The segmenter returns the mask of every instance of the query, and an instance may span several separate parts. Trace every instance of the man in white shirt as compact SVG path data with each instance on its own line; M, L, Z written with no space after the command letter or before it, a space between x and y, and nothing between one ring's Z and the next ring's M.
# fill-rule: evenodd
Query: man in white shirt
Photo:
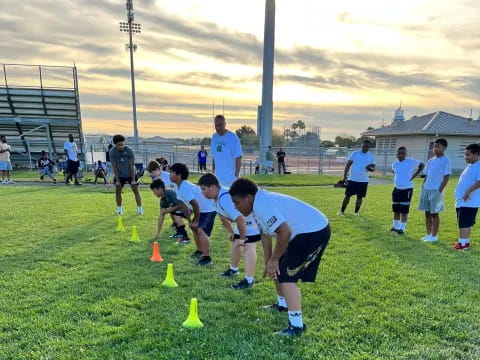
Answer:
M80 163L78 156L79 151L76 143L75 143L73 134L68 134L68 141L64 143L64 148L65 154L67 158L67 176L65 180L65 184L69 185L72 178L74 179L76 185L82 185L77 178L77 173L79 169Z
M215 175L207 173L200 178L198 183L204 196L213 201L216 211L220 216L222 223L227 231L229 239L232 243L231 247L230 266L221 276L228 277L238 275L239 271L238 267L242 256L242 248L244 248L245 266L245 278L238 283L231 286L234 290L240 290L253 286L254 278L253 278L256 265L256 243L261 240L260 232L252 216L245 217L235 208L227 188L221 186ZM236 224L232 227L232 222Z
M211 153L213 157L213 166L212 171L216 176L222 186L229 187L236 178L238 178L241 167L241 163L243 154L239 138L236 134L226 129L226 123L224 115L217 115L214 120L216 133L212 135L211 144Z
M297 199L286 195L260 190L254 182L248 179L240 178L233 183L229 191L236 208L246 217L252 213L263 235L276 237L275 246L272 251L272 242L270 237L262 237L264 252L265 265L264 274L269 276L275 281L277 293L277 303L266 308L276 311L284 311L288 309L289 327L275 334L289 336L299 335L306 329L302 319L300 290L297 284L298 280L305 282L314 282L316 277L321 257L330 239L330 228L328 220L319 210Z
M480 174L480 163L479 159L480 153L480 145L475 143L467 146L465 152L465 160L468 165L461 174L459 181L455 189L455 194L457 218L459 230L459 240L454 246L454 250L466 250L470 249L470 242L469 240L472 228L475 223L477 212L480 205Z
M443 191L448 183L451 172L451 164L449 158L443 155L448 145L447 140L441 138L434 141L433 149L434 157L428 160L427 164L424 171L425 176L420 198L419 207L418 209L425 212L426 234L421 240L428 242L434 242L438 241L438 233L440 221L439 214L444 211L444 198Z
M339 215L344 215L346 207L347 207L351 196L356 195L357 197L354 215L358 215L362 203L362 199L366 196L369 179L369 172L375 171L375 158L369 151L371 144L369 140L364 140L362 143L361 150L354 151L350 155L344 171L344 182L347 181L347 176L350 171L346 188L345 195Z
M189 170L185 164L178 163L171 165L170 172L170 177L172 182L178 186L176 192L177 198L185 204L190 212L190 214L186 214L191 229L193 233L197 249L192 255L192 258L199 259L196 265L204 266L213 263L210 254L209 237L212 231L216 214L214 206L212 201L205 198L198 187L187 180L189 175ZM190 218L193 211L193 219Z
M402 146L397 149L397 160L392 164L392 168L394 175L394 182L395 186L392 193L392 210L394 214L393 226L390 230L399 235L403 235L405 231L411 201L413 193L413 180L420 174L424 167L424 163L412 158L407 158L407 151L406 147Z

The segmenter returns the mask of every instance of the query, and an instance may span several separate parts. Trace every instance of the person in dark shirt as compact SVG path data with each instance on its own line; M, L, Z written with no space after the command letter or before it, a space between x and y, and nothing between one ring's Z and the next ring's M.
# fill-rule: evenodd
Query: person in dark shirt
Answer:
M281 147L277 153L276 153L278 165L278 173L281 174L281 170L283 167L283 173L285 174L286 169L285 164L285 160L286 154Z
M55 184L57 183L56 179L53 176L53 168L55 164L51 159L50 160L47 152L43 151L42 152L42 156L38 161L37 165L40 173L40 180L44 181L43 180L45 175L51 178Z
M206 165L207 163L208 152L205 150L203 145L201 145L201 150L197 152L198 164L198 168L199 172L203 172L203 170L207 171Z

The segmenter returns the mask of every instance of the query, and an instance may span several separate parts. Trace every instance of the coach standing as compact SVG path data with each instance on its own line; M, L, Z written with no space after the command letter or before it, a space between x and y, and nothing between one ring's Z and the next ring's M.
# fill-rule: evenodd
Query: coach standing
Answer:
M217 115L214 119L216 133L212 135L211 144L211 153L213 157L213 171L222 186L229 187L238 178L243 154L239 138L236 134L226 129L226 121L224 115Z

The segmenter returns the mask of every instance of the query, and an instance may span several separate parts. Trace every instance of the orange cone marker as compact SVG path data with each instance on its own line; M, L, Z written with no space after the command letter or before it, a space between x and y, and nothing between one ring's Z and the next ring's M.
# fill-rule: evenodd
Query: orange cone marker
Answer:
M163 258L161 257L159 247L158 242L154 242L153 245L152 256L150 259L150 261L155 262L163 262Z

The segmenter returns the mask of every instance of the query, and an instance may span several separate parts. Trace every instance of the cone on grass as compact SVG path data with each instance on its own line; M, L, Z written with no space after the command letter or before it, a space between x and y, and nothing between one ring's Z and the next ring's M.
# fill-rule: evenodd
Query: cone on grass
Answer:
M124 232L125 230L123 223L123 221L122 217L118 217L117 224L116 232Z
M152 256L150 259L150 261L155 262L163 262L163 258L161 257L159 247L158 242L154 242L153 245Z
M137 226L132 226L132 232L130 240L132 242L136 242L140 241L139 237L138 236Z
M191 301L189 314L187 318L183 323L183 327L191 329L203 328L203 324L200 320L198 314L198 303L196 298L192 298Z
M177 287L178 285L174 279L173 272L173 264L169 263L167 267L167 272L166 277L162 284L162 286L171 287Z

